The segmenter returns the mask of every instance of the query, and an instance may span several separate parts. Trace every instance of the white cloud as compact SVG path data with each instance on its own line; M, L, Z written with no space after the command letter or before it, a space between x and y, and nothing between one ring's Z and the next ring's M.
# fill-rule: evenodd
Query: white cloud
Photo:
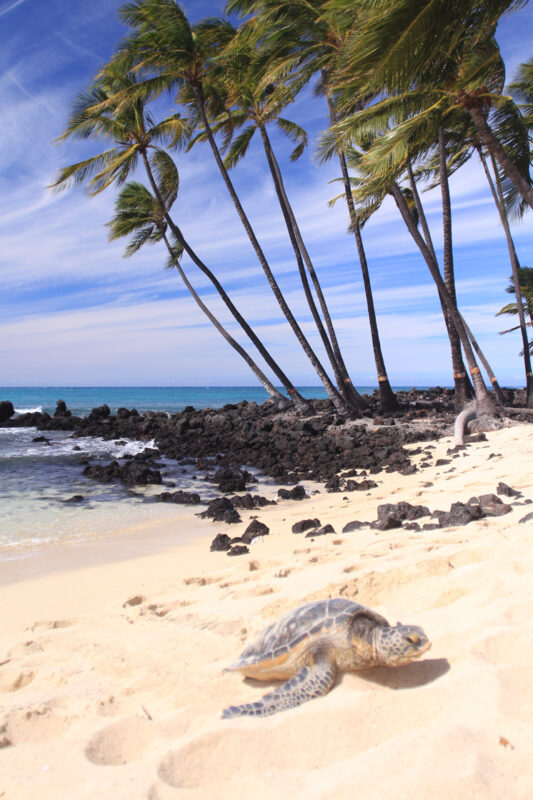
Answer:
M41 4L27 4L28 25L7 37L1 58L0 96L5 124L0 149L0 312L2 316L2 381L25 383L109 382L115 374L125 376L121 382L227 382L230 374L237 383L251 381L248 370L201 317L174 275L163 272L164 249L152 248L127 261L122 258L123 242L108 243L105 223L114 211L111 191L90 200L80 191L57 195L46 189L60 166L97 152L93 142L51 145L67 120L71 99L90 73L111 50L117 30L114 0L97 0L90 4L75 1L36 35L43 13ZM190 243L225 286L294 379L313 384L317 380L278 309L205 144L178 158L182 187L174 214ZM422 260L403 224L390 197L363 230L386 357L396 381L449 380L449 353L436 292ZM284 169L287 190L320 277L356 382L372 380L374 374L361 278L352 236L346 235L347 213L341 200L332 210L326 203L339 189L328 182L340 172L334 161L318 168L308 152L296 165L285 163L289 145L272 135ZM503 234L480 167L473 160L452 178L453 226L458 294L471 327L485 337L502 374L520 376L519 346L512 336L499 337L494 313L504 302L509 269ZM232 177L287 299L317 349L321 349L303 298L294 259L258 140ZM302 94L285 115L303 123L314 133L325 119L325 108L308 93ZM237 327L205 278L186 261L188 273L220 317L243 342ZM436 190L422 195L437 248L441 246L440 192ZM530 219L514 227L520 257L527 264L533 242ZM194 14L216 13L214 0L203 0L194 6ZM18 2L0 8L7 24Z

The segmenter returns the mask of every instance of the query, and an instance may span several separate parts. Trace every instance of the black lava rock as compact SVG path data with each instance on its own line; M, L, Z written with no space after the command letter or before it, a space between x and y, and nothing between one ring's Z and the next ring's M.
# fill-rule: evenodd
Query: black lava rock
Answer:
M355 531L367 526L368 523L355 520L348 523L342 528L342 533L346 533Z
M128 486L138 485L159 484L163 483L161 473L157 470L151 469L144 464L134 461L130 461L120 468L120 472L119 477L122 483Z
M273 501L269 500L263 496L247 494L241 495L236 495L229 498L234 508L249 510L251 510L269 505L277 504Z
M522 493L517 490L513 489L503 482L499 482L496 490L497 494L509 497L521 497Z
M256 538L265 535L269 535L269 529L267 525L263 523L258 520L252 520L241 537L241 539L245 544L249 544Z
M307 533L305 538L310 538L312 537L325 535L335 533L335 530L331 524L327 524L322 527L315 530L312 530Z
M210 518L216 522L236 523L241 522L241 518L229 499L224 497L218 498L210 502L206 510L200 514L200 518Z
M321 524L320 519L314 518L316 519L307 519L299 521L293 524L292 529L292 533L299 534L305 532L306 530L319 528Z
M217 470L213 478L213 482L218 484L219 490L224 493L229 493L245 491L247 482L251 479L250 473L231 466L226 466Z
M15 411L14 407L11 401L0 401L0 424L10 419L14 415Z
M227 534L221 533L215 536L211 543L210 551L227 551L230 549L232 540Z
M402 527L402 520L392 514L388 514L371 523L370 522L370 527L377 530L384 531L388 530Z
M383 519L391 515L402 521L412 521L424 516L429 516L431 512L430 512L429 508L420 505L414 506L404 501L402 501L397 504L380 504L377 509L378 520Z
M303 486L297 484L293 489L289 490L282 488L278 490L278 495L281 499L294 500L302 500L308 498L308 497Z
M64 501L66 503L72 504L76 504L80 503L84 501L84 496L82 495L77 494L72 496Z
M108 483L118 481L120 477L120 466L117 461L113 461L106 465L88 465L83 471L84 475L94 480L104 483Z
M156 496L157 501L162 502L166 502L178 504L194 505L201 504L201 499L199 494L185 492L180 490L175 492L162 492Z
M227 552L227 556L234 556L243 555L249 552L249 548L244 545L233 545Z
M69 410L67 408L65 401L61 399L59 399L56 404L56 408L54 412L54 417L70 417L73 413Z
M119 480L127 486L137 485L158 484L162 483L161 473L157 470L151 469L145 465L130 461L121 467L117 461L113 461L109 464L105 465L89 465L84 469L83 474L92 479L104 483L109 483Z
M439 522L440 527L447 527L464 525L483 516L483 512L481 506L472 504L473 505L457 502L452 504L449 512L443 512L439 511L435 512Z
M111 413L109 406L106 404L101 405L103 406L93 408L89 415L89 419L94 420L100 420L105 419L109 417Z
M364 480L359 482L351 480L347 480L343 487L343 491L347 492L358 491L366 491L377 487L378 485L376 482L369 479Z

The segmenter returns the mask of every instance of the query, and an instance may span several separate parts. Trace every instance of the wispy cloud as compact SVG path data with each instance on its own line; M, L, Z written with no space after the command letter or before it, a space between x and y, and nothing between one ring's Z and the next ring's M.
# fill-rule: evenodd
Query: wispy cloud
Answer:
M68 141L59 146L52 144L66 122L73 95L85 86L100 61L111 53L121 29L115 19L116 0L72 0L54 11L39 3L27 3L23 28L8 14L25 0L0 4L6 34L0 58L0 101L5 122L0 149L0 296L2 381L13 383L113 382L184 383L249 382L248 370L202 317L175 274L163 271L164 247L147 248L131 260L123 260L123 242L108 243L105 225L113 213L113 192L107 192L91 200L79 190L57 195L46 189L59 167L97 153L97 143ZM191 245L212 269L295 381L317 382L310 366L282 317L205 144L178 158L182 187L173 211ZM434 285L390 198L363 230L385 351L394 381L445 382L449 372L449 348ZM273 142L283 167L287 189L325 291L355 381L374 381L374 372L363 288L353 238L346 234L348 219L342 200L332 209L326 203L339 190L329 182L340 173L334 162L319 167L307 152L297 164L288 163L289 143L273 134ZM458 294L471 327L483 336L495 367L504 376L519 375L518 345L512 336L498 337L501 322L493 314L504 302L509 269L503 235L480 169L474 160L452 177L453 226ZM231 175L286 297L312 342L326 360L303 296L294 258L266 166L259 139L253 143L247 158ZM305 91L285 114L306 126L313 138L325 123L325 106ZM202 295L239 340L246 341L206 278L185 259L186 270ZM435 190L422 195L437 250L442 247L440 192ZM223 13L223 0L184 0L196 18ZM533 246L530 223L514 227L520 254ZM524 48L512 48L514 56Z
M12 2L8 2L7 5L0 7L0 17L10 12L25 2L27 0L12 0Z

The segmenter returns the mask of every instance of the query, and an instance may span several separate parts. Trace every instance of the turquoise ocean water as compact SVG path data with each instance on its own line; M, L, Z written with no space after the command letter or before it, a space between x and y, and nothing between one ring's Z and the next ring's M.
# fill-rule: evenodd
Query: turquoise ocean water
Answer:
M244 399L261 403L269 397L262 387L25 387L9 388L0 388L0 400L10 400L19 413L38 410L44 412L53 413L58 399L63 399L75 415L86 416L92 408L107 403L114 414L118 407L135 408L140 412L149 410L173 413L183 410L189 404L197 408L219 408L228 403L237 403ZM322 387L303 387L299 390L306 398L323 398L327 395ZM369 387L363 387L361 391L374 391Z
M29 552L38 552L40 546L84 540L146 521L176 515L177 507L161 503L149 504L138 498L128 496L126 487L119 484L100 484L82 476L85 463L103 462L145 449L146 443L135 442L117 443L94 438L74 439L69 432L55 431L45 433L51 444L33 442L40 432L33 428L0 428L0 560L16 558L22 546ZM107 403L114 414L119 407L175 413L188 406L217 408L244 400L262 402L268 397L262 387L23 387L19 388L0 388L0 400L10 400L19 414L28 411L54 412L58 399L63 399L74 415L85 416L95 407ZM163 478L165 483L189 491L194 490L207 500L216 495L212 486L185 468L163 458ZM324 398L323 387L301 387L300 391L306 398ZM261 480L255 490L268 494L268 483ZM83 495L83 502L74 504L67 502L74 495ZM374 387L358 387L361 392L372 392ZM161 491L163 487L155 487L147 493ZM192 512L184 507L184 518Z

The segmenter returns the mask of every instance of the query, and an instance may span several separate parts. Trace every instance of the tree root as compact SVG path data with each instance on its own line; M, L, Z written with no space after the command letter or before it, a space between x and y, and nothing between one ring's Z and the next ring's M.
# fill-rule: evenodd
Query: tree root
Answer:
M496 430L500 429L509 425L510 421L485 411L479 410L475 401L467 405L456 418L454 426L454 446L464 446L464 440L465 432L474 433Z
M533 415L533 409L524 407L522 408L508 407L504 407L504 411L508 414L520 414Z

